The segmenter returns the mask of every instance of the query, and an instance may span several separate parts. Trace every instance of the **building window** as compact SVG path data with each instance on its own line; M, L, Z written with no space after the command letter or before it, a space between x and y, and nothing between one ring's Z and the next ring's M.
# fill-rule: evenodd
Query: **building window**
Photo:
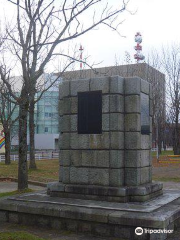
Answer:
M52 118L53 117L53 113L51 113L45 112L45 117L48 118Z
M78 93L78 134L101 134L102 132L102 91L94 91L92 92L82 92Z
M45 133L49 132L48 131L48 127L45 127Z

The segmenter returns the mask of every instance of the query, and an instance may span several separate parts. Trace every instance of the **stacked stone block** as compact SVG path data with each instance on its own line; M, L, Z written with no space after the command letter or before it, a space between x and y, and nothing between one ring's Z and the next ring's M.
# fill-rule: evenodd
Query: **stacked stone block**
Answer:
M124 79L118 76L108 78L84 79L68 82L64 82L60 89L60 125L61 129L60 142L60 181L67 184L82 184L108 186L124 186ZM78 116L78 92L96 91L98 90L102 91L102 134L78 134L77 126Z
M151 160L151 141L152 129L150 126L150 134L146 135L141 134L141 108L142 94L145 94L152 101L150 93L150 84L142 79L135 77L131 78L126 78L125 81L125 141L125 186L137 186L143 184L152 182L151 165L152 165ZM152 111L150 111L150 117L152 120Z
M143 80L137 77L129 78L124 78L117 76L109 77L87 79L82 79L71 81L64 81L60 88L60 101L59 105L61 134L60 135L60 160L59 183L48 184L48 191L51 196L70 197L88 199L125 202L132 201L145 201L151 198L162 194L162 184L158 183L152 183L151 139L152 123L152 94L150 84ZM78 93L83 92L88 92L91 91L101 91L102 95L102 130L101 134L78 134ZM149 124L143 123L144 130L150 124L148 132L142 132L141 120L142 122L141 104L145 98L148 103L148 114L146 114L145 121L148 120Z

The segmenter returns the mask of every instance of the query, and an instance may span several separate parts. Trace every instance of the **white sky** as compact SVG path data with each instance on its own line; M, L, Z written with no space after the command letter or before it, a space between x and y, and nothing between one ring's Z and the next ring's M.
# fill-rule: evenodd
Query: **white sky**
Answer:
M115 64L115 55L122 62L125 55L125 51L127 51L131 54L132 58L135 52L134 48L135 44L134 40L134 36L137 31L141 32L143 39L142 45L143 49L143 54L147 57L148 53L153 49L161 49L162 45L165 45L180 42L180 32L178 26L180 22L180 0L131 0L128 5L128 10L133 12L137 11L134 15L128 14L130 13L123 14L121 19L125 20L119 28L121 35L126 36L125 38L121 37L115 32L113 32L109 29L103 27L96 31L92 31L88 33L73 43L79 45L81 42L85 50L84 51L84 56L90 55L90 62L99 62L104 61L97 67L105 66L109 66ZM12 17L13 13L11 4L6 0L0 0L0 15L2 19L4 12L7 18ZM121 3L121 0L109 0L109 5Z
M109 30L96 32L98 31L88 33L83 39L82 43L86 51L90 54L92 59L99 61L103 61L102 66L114 65L115 59L115 55L123 61L126 50L131 54L132 58L135 52L134 47L136 44L134 40L134 36L137 31L140 31L142 35L143 41L142 40L143 53L147 59L148 54L153 48L157 49L161 49L162 45L164 45L176 43L180 43L180 32L178 26L180 22L180 0L131 0L127 8L133 12L137 10L136 15L126 14L124 23L120 27L120 33L127 37L125 38L119 37L118 34Z

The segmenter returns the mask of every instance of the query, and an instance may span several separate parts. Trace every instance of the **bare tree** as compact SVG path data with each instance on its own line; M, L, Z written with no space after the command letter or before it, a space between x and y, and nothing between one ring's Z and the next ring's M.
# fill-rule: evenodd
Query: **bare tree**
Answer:
M38 86L38 80L45 70L46 67L53 56L57 55L62 58L68 58L69 62L62 72L66 70L70 64L75 61L68 55L56 48L59 44L65 47L64 43L81 36L101 24L105 25L113 30L117 30L119 23L117 18L126 8L127 2L123 1L118 9L113 10L107 3L100 13L92 12L92 22L85 24L81 20L84 15L91 14L91 10L97 8L98 4L102 4L100 0L84 0L78 1L66 0L60 1L60 6L57 6L58 2L54 0L50 1L44 0L32 0L18 1L9 0L9 2L15 5L17 9L17 25L13 28L9 26L7 28L7 33L8 35L6 44L11 45L11 51L17 58L22 69L22 74L23 82L19 97L14 95L11 87L6 80L3 80L7 87L9 92L19 105L19 158L18 181L18 189L21 190L28 187L27 160L27 128L28 110L32 108L32 114L33 116L34 99ZM32 129L34 128L34 124L32 124Z
M2 124L3 128L3 132L5 136L5 164L8 165L10 164L11 140L10 136L11 134L12 124L13 126L12 115L13 113L15 108L11 109L10 95L7 86L2 82L4 81L0 81L0 121ZM4 62L4 43L6 36L7 38L6 34L2 34L2 32L0 32L0 54L1 58L0 65L0 79L2 80L4 79L10 86L10 70ZM3 61L3 65L2 63Z
M13 118L13 114L16 107L16 104L13 104L11 101L9 93L6 86L3 84L1 84L0 87L0 118L3 128L3 130L5 138L5 164L8 165L12 162L10 161L11 145L11 134L14 123L18 120L18 118L17 116L14 120ZM8 72L7 73L5 68L3 73L2 68L0 68L0 73L1 79L7 79L5 80L9 82L9 76L10 76Z
M180 110L180 48L179 46L174 44L170 47L163 48L162 55L162 63L163 69L166 75L167 88L166 90L167 94L166 103L167 107L168 121L171 122L171 125L173 129L173 146L174 154L180 154L180 128L179 124Z
M165 95L166 91L165 86L165 76L163 72L162 66L162 62L160 54L155 50L152 50L149 55L147 60L148 64L148 66L147 77L152 86L152 93L153 97L152 102L152 109L153 113L152 120L152 130L153 140L155 140L155 142L157 150L157 158L159 158L159 154L161 154L162 148L162 143L165 144L165 136L164 131L165 133L166 115L166 102ZM157 70L153 72L153 68Z

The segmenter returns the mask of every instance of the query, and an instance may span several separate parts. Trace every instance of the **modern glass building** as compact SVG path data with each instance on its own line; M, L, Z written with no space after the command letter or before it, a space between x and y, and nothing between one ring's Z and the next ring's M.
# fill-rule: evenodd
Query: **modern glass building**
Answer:
M41 99L36 103L35 110L35 120L36 130L36 134L57 134L59 133L58 114L58 106L59 92L57 91L48 91L43 94ZM39 97L40 93L36 95Z
M58 149L59 127L58 111L59 89L58 87L61 82L61 79L57 81L56 86L51 87L49 90L45 91L41 97L41 99L36 103L35 108L35 117L34 115L35 122L34 120L35 126L35 148L38 149ZM18 146L18 121L17 121L14 126L13 130L12 131L12 145L16 146L17 144ZM45 88L52 80L53 82L54 75L44 74L43 78L44 76ZM18 106L17 106L13 113L13 117L11 118L15 119L19 115L19 110ZM41 94L41 92L40 92L36 94L36 99L38 99ZM29 136L28 138L28 144L29 142ZM28 127L28 131L29 133L29 129ZM12 105L11 108L13 107Z

